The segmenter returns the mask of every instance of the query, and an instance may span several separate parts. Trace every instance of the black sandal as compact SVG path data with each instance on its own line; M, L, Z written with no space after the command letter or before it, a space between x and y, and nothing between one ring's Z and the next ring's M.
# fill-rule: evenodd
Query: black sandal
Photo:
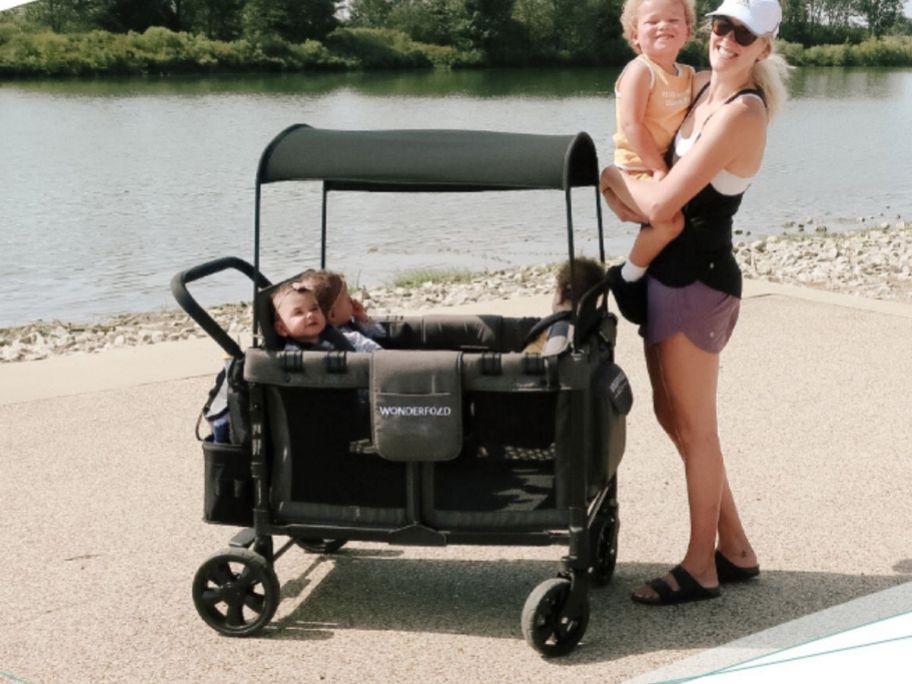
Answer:
M656 592L656 596L646 597L633 593L630 597L636 602L648 605L659 606L679 604L689 602L705 600L719 597L721 593L719 587L705 587L698 583L681 565L677 565L670 572L678 584L678 589L674 591L662 577L650 581L646 584Z
M735 565L717 550L715 553L715 562L718 578L720 583L743 582L757 577L760 573L759 565L747 567L739 566Z

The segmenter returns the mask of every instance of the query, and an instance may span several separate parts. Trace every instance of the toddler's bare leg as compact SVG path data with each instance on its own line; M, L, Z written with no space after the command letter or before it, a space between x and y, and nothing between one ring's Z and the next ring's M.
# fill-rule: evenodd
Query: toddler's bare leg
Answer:
M611 166L605 168L600 177L600 190L610 209L623 221L628 221L642 223L646 222L644 214L633 199L628 187L628 182L638 182L627 173L615 167Z

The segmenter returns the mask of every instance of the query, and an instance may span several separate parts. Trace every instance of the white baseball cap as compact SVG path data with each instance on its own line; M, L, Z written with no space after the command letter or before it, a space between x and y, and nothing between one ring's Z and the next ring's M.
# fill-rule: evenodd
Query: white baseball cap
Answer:
M722 4L714 11L707 14L707 16L720 15L735 19L744 25L754 34L761 37L774 36L778 33L778 29L782 19L782 10L777 0L723 0Z

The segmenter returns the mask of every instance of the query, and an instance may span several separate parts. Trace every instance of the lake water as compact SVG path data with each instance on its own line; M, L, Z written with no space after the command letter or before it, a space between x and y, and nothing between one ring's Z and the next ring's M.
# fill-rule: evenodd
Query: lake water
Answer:
M603 164L611 159L616 70L572 69L168 79L1 83L0 96L0 327L40 319L87 320L116 313L173 307L167 284L174 273L217 256L236 255L252 261L255 171L262 149L278 132L294 122L329 128L459 128L561 134L586 131L594 138ZM825 223L831 231L854 228L862 216L867 224L912 219L912 69L798 69L790 87L792 99L771 128L764 166L747 195L735 223L745 239L782 231L787 221ZM394 274L417 268L497 269L512 265L561 261L566 255L563 200L560 192L423 195L339 194L330 195L328 265L344 272L352 282L368 286L388 282ZM263 271L273 280L319 263L320 185L283 183L264 188ZM210 279L193 290L205 304L249 298L251 287L243 277L232 274ZM596 255L594 190L574 192L578 252ZM633 230L604 213L607 254L624 255L632 242Z

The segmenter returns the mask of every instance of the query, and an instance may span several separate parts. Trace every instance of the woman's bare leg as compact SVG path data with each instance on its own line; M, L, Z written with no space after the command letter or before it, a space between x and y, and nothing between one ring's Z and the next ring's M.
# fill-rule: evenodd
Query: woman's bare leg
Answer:
M726 478L717 429L716 402L719 356L699 349L682 333L678 333L647 350L647 362L654 391L654 402L659 422L672 438L684 462L689 504L691 533L685 557L681 564L702 586L713 587L718 585L714 556L717 535L721 528L727 544L737 539L749 549ZM654 597L654 591L648 585L635 592L642 597ZM669 575L665 579L673 590L677 588L677 582Z
M660 364L659 345L652 345L644 344L644 353L653 395L653 410L659 424L670 438L681 456L683 457L680 446L677 441L677 433L675 429L673 411L664 382Z
M743 527L726 474L724 478L718 528L718 549L735 565L746 567L757 565L757 558ZM673 408L666 389L661 367L659 345L646 345L644 351L653 393L653 407L658 422L671 439L683 459L684 453L678 439Z
M757 566L758 562L756 554L748 539L740 518L726 474L724 484L718 529L718 549L726 558L736 566L745 567Z

